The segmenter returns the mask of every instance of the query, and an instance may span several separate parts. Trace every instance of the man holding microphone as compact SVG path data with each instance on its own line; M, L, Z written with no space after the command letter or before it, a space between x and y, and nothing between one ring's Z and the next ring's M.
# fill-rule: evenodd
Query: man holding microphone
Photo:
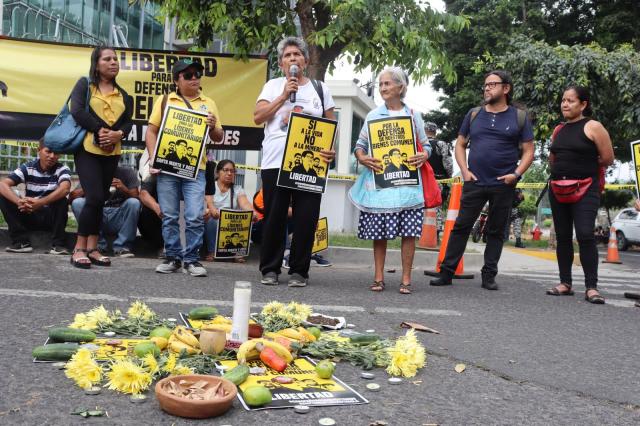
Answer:
M318 220L321 198L321 194L278 187L277 180L286 143L289 116L292 110L319 117L324 117L335 120L334 109L335 105L328 88L323 82L310 80L303 73L309 62L309 52L306 44L302 39L295 37L287 37L280 42L277 47L279 65L285 76L268 81L259 95L254 112L254 123L265 124L261 169L265 216L264 235L261 249L260 268L263 285L277 285L284 254L287 213L290 203L292 207L293 235L289 260L289 275L288 286L293 287L303 287L307 285L311 254L316 224ZM330 163L335 155L335 151L324 151L319 152L325 163Z

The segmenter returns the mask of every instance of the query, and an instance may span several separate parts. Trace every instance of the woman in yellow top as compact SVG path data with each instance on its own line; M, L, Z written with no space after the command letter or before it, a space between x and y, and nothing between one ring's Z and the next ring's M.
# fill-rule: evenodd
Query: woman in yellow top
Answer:
M71 113L78 124L87 130L83 144L75 155L75 167L85 194L86 202L78 219L77 241L70 262L77 267L87 269L93 264L107 267L111 264L110 259L99 252L97 248L98 238L102 222L104 201L109 197L109 191L120 156L121 142L129 133L132 127L133 99L115 82L119 71L119 64L114 48L99 46L94 49L91 56L91 63L88 81L86 78L79 79L71 94ZM88 90L90 94L88 109L86 103Z
M206 179L206 158L203 154L197 178L193 180L162 173L151 164L150 173L158 175L157 182L158 201L162 212L162 232L166 256L166 261L155 268L157 273L169 273L176 272L184 266L184 272L194 276L207 276L207 271L199 262L199 252L203 242L204 230L204 206ZM203 67L200 63L183 58L172 66L173 79L177 90L158 98L154 104L146 134L146 145L151 159L153 159L163 115L163 104L177 106L207 113L207 124L209 128L209 136L215 143L223 139L223 131L217 107L213 100L201 93L200 89ZM176 140L174 146L174 152L169 152L164 156L178 162L185 157L189 146L185 140ZM184 214L186 247L182 246L179 227L180 199L184 199Z

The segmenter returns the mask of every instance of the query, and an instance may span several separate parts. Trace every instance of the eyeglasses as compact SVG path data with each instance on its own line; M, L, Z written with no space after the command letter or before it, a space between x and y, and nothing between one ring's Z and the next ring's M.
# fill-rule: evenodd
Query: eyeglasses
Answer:
M487 88L492 89L493 89L498 85L506 84L503 82L488 82L490 83L486 83L481 86L482 90L486 90Z
M184 72L182 75L185 80L190 80L195 76L196 79L200 79L202 77L202 73L199 71L192 72L190 71L188 72Z
M234 169L226 169L224 168L219 171L230 174L233 174L237 171Z

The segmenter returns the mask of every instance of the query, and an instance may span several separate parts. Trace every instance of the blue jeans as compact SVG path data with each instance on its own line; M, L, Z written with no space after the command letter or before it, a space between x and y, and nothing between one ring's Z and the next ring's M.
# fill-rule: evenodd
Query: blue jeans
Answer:
M205 222L205 239L207 247L207 253L211 253L215 252L215 248L217 240L217 233L219 220L217 219L209 218L207 222Z
M102 250L107 249L107 242L104 235L116 235L116 239L113 242L113 250L117 251L124 248L131 250L136 237L137 226L141 205L139 200L135 198L127 198L120 207L104 207L103 212L102 225L99 236L98 247ZM71 207L77 221L86 202L86 198L77 198L72 201Z
M204 200L206 179L204 171L200 171L196 180L190 180L162 173L158 175L157 184L158 201L163 214L162 223L162 231L167 259L181 260L188 264L199 260L199 251L202 245L204 232ZM180 239L179 216L180 215L180 199L184 199L184 211L186 247L183 248Z

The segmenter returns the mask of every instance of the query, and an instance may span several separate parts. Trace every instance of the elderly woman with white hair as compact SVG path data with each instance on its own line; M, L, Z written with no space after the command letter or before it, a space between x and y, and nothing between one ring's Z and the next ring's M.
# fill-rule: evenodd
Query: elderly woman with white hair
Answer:
M375 271L374 280L370 287L371 291L380 292L385 289L384 274L384 266L388 241L401 236L402 278L399 289L402 294L411 294L411 272L415 250L415 239L421 235L424 204L423 186L403 186L380 189L376 189L373 177L374 172L383 170L383 163L368 153L368 121L397 116L412 116L415 132L416 143L422 145L423 151L408 159L409 164L415 167L420 167L427 161L432 149L424 131L424 126L420 113L411 109L403 101L407 91L408 77L404 71L398 67L386 67L378 76L379 92L385 103L369 113L359 135L354 151L357 161L365 167L364 171L358 178L349 192L350 199L360 211L358 230L358 238L373 240Z
M292 206L293 235L289 257L289 273L288 286L293 287L305 287L307 283L316 224L318 220L321 198L320 194L276 186L285 147L289 117L292 110L306 114L335 120L334 109L335 105L328 88L323 82L310 79L304 74L309 62L309 52L306 44L302 39L295 37L286 37L277 46L278 64L285 76L269 80L265 85L257 100L254 112L254 123L259 124L265 123L265 135L262 146L261 173L265 214L264 232L260 258L261 283L267 285L277 285L284 255L287 217L289 206ZM325 163L330 163L335 155L335 151L324 150L319 153Z

